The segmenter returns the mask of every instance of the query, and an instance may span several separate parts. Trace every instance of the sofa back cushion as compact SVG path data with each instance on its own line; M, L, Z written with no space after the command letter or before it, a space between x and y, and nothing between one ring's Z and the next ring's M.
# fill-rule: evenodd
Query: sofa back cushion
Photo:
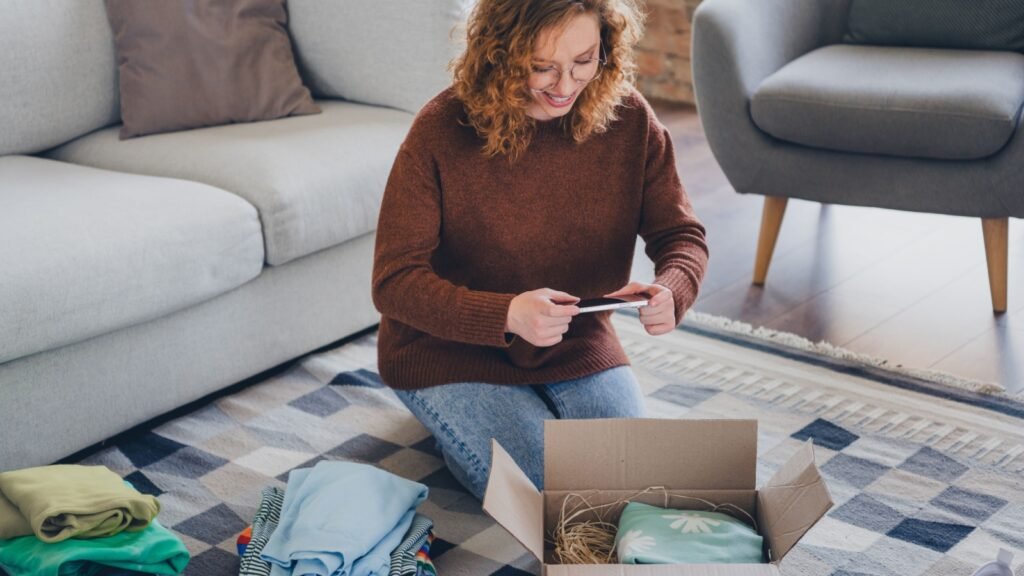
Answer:
M113 39L102 0L11 0L3 3L3 15L0 19L0 37L3 41L3 49L0 53L0 155L34 153L52 147L99 128L116 123L119 119L117 74Z
M364 103L391 107L415 113L431 98L452 83L447 64L459 54L465 34L461 26L474 4L473 0L290 0L288 4L290 29L300 70L315 97L340 98Z
M852 0L848 17L845 40L851 43L919 47L994 50L1024 52L1024 0Z

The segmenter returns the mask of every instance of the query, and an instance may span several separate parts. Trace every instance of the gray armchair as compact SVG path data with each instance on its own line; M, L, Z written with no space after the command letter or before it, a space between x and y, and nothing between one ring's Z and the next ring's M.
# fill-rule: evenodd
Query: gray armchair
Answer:
M788 198L981 218L994 311L1006 311L1008 217L1024 217L1024 135L1019 128L1024 92L1024 53L893 47L841 44L849 0L705 0L696 12L693 28L693 70L698 109L711 149L735 191L766 196L754 272L754 284L764 283Z

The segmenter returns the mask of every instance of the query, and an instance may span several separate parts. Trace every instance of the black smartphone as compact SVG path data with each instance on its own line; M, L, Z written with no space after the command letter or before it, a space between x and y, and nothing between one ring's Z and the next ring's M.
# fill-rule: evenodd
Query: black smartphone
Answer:
M639 308L649 305L648 297L643 295L623 295L625 296L583 299L575 304L580 308L580 312L584 313L618 309L623 308Z

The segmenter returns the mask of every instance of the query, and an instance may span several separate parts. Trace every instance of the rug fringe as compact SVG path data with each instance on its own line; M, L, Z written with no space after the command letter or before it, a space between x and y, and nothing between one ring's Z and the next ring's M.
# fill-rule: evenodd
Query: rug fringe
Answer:
M704 327L765 341L774 344L886 370L898 374L937 384L989 395L1005 395L1006 389L998 383L983 381L960 377L944 372L906 367L901 364L892 364L887 360L853 351L833 345L823 340L816 343L796 334L760 327L724 317L689 310L683 319L689 323Z

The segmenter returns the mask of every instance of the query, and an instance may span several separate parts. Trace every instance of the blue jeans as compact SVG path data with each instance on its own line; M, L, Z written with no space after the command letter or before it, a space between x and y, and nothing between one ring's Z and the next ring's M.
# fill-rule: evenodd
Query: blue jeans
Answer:
M488 478L491 458L491 438L496 439L539 489L543 489L543 422L548 419L627 418L643 417L645 413L644 399L630 366L618 366L582 378L541 385L499 385L483 383L452 383L415 390L395 390L396 394L433 435L453 476L475 496L482 500Z

